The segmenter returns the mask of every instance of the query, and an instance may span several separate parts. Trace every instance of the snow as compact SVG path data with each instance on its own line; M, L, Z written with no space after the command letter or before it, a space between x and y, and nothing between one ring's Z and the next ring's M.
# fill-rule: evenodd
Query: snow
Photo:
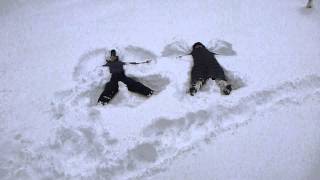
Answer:
M307 0L229 1L194 1L188 0L166 1L149 1L145 0L125 1L74 0L70 1L14 1L2 0L0 4L0 80L1 84L0 91L0 179L233 179L308 179L315 180L320 179L320 137L319 133L320 65L319 1L313 2L313 8L305 9ZM192 44L201 41L212 51L218 53L217 59L225 69L235 89L230 96L222 96L214 81L210 80L195 97L187 94L192 58L188 55ZM107 53L111 48L116 48L123 61L142 61L152 58L152 63L126 66L126 74L139 80L156 91L155 95L148 98L129 92L124 84L119 83L120 90L111 103L105 106L97 105L96 101L110 77L108 70L101 66Z

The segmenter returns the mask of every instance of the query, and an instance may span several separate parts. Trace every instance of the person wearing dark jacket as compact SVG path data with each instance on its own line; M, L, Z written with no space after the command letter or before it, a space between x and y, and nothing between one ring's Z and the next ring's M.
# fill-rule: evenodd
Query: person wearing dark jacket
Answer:
M202 43L198 42L193 45L191 54L193 58L193 64L194 62L191 72L191 86L189 90L190 95L194 95L205 83L209 78L213 79L216 82L220 89L223 94L228 95L231 93L232 88L230 84L228 82L223 69L218 62L215 57L215 53L210 52Z
M127 63L120 61L117 55L116 56L116 52L114 49L110 51L111 57L110 55L110 60L107 60L107 62L104 66L110 67L109 68L109 70L111 74L111 78L110 80L105 86L104 90L100 96L98 100L98 103L104 104L109 102L117 93L119 88L118 83L120 81L127 85L128 90L137 93L147 96L151 96L153 94L153 90L152 90L141 83L136 81L131 78L126 76L125 73L123 66L127 64L139 64L141 63L131 62ZM151 61L147 61L143 63L147 63Z

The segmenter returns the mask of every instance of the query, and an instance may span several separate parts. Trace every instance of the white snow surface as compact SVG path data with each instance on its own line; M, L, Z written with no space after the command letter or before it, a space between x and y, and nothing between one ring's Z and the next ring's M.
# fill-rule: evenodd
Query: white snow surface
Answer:
M314 1L312 9L305 9L306 0L273 0L241 1L203 0L199 1L183 0L170 1L138 0L71 0L67 1L57 0L46 1L2 0L0 4L0 98L0 180L33 179L73 180L78 179L189 179L246 180L251 179L320 180L320 22L319 1ZM194 97L187 94L192 59L189 54L192 44L201 41L212 51L218 53L217 59L224 68L234 88L229 96L222 95L212 79ZM119 92L109 105L102 106L95 103L110 77L109 71L103 67L105 57L112 48L116 49L123 61L142 61L152 58L152 63L126 66L126 74L137 79L156 91L155 95L147 98L128 91L124 84L119 83Z

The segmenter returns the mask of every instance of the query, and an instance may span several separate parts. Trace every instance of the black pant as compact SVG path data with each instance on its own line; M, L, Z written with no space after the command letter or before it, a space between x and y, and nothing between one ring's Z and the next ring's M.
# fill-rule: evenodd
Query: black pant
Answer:
M105 85L105 89L104 90L100 96L98 100L98 102L100 102L103 104L108 103L117 93L119 88L118 83L120 81L127 85L128 90L134 92L147 96L153 95L152 94L153 92L154 91L149 88L145 86L141 83L134 80L128 77L123 73L114 73L116 74L112 74L111 77L110 81Z

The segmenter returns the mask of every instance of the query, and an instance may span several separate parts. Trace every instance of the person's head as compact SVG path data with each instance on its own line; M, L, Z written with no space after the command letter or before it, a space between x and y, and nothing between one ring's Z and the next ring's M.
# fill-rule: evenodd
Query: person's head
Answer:
M118 60L118 56L116 54L116 50L112 49L110 52L110 61L113 61L111 62L116 61Z
M200 42L196 42L192 47L193 50L200 48L205 48L205 46Z

